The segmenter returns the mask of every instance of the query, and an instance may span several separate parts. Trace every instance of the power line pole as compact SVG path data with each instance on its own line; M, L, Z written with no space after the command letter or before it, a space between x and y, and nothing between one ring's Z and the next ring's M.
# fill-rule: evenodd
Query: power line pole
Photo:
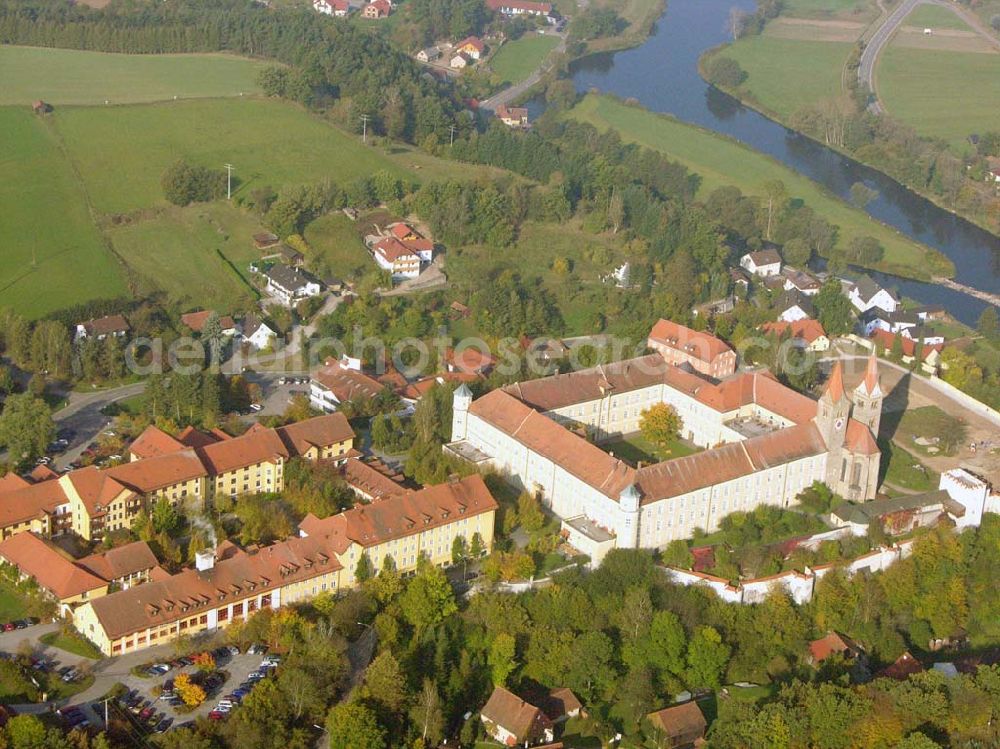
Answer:
M233 165L227 163L223 166L227 169L227 200L231 200L231 177L233 169L234 169Z
M364 113L361 117L363 124L363 142L366 143L367 123L370 116Z
M453 146L454 141L454 137L456 129L456 125L451 125L450 128L450 146Z

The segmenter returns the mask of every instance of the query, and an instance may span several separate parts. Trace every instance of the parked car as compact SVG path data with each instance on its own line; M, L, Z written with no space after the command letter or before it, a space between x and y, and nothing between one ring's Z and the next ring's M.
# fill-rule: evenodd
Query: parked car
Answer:
M71 668L69 671L63 674L61 678L63 682L69 683L76 680L80 673L75 668Z
M161 720L156 726L154 730L155 733L164 733L169 729L173 722L172 718L167 717Z
M248 648L247 653L253 655L265 655L268 649L266 645L255 643Z

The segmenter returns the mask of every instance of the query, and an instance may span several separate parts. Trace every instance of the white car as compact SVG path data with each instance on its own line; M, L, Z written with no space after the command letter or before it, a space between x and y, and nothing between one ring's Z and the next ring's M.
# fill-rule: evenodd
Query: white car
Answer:
M250 405L250 410L254 412L258 412L262 410L263 406L259 403L255 403Z

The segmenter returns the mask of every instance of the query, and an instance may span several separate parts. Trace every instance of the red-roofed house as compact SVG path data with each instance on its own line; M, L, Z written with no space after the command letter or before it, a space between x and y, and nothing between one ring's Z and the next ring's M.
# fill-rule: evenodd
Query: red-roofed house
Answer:
M495 359L488 353L473 346L469 346L458 351L448 348L445 353L445 364L449 373L460 373L468 375L484 376L490 372L495 364Z
M455 45L454 50L457 53L463 54L474 60L480 59L485 50L485 46L482 40L478 37L474 36L470 36Z
M701 711L696 702L692 701L685 703L665 708L647 715L647 719L654 729L656 745L660 747L681 749L687 747L691 747L704 738L707 723Z
M697 371L715 378L720 379L733 374L736 368L736 353L729 346L719 339L707 333L696 331L672 321L661 319L652 328L647 340L647 346L661 354L669 364L689 364Z
M488 734L495 740L506 746L527 746L544 742L552 742L554 738L552 722L540 708L530 704L503 687L498 686L494 690L485 706L480 711L481 719Z
M853 659L861 652L860 648L851 640L832 631L820 638L809 643L809 660L815 667L833 655L840 655L847 659Z
M388 17L392 11L392 4L387 0L372 0L372 2L365 6L363 10L363 14L364 18L377 19Z
M510 16L527 15L552 17L552 5L547 2L535 2L528 0L487 0L486 4L489 9L500 14Z
M505 125L512 128L525 128L529 127L529 114L527 108L521 107L509 107L505 105L500 105L495 111L496 117Z
M415 278L419 275L421 262L420 256L396 238L389 236L378 240L372 249L373 257L380 268L389 271L394 278Z
M774 322L764 324L761 328L766 333L771 333L782 336L788 333L792 341L801 348L816 352L828 351L830 347L830 341L819 321L811 319L803 319L792 322Z
M384 386L376 380L360 371L359 367L352 366L349 362L328 359L323 366L312 375L310 382L310 402L314 407L329 413L336 411L340 404L353 400L374 398L384 390Z
M336 17L345 17L348 15L350 8L348 0L313 0L313 8L318 12L326 15L330 15Z
M181 316L181 320L182 324L195 333L201 333L206 321L214 314L214 310L205 310L201 311L187 313ZM237 332L236 324L231 316L227 315L222 315L218 317L222 335L227 336L235 336Z
M871 335L871 339L878 352L885 356L891 355L897 337L899 339L904 363L912 362L916 355L918 343L911 338L898 334L894 334L881 329L875 329ZM940 354L944 348L944 344L939 343L931 345L920 344L921 368L928 373L936 373L940 365Z
M119 314L91 320L77 324L74 341L79 341L86 338L94 338L102 340L110 336L118 338L125 337L131 329L125 317Z

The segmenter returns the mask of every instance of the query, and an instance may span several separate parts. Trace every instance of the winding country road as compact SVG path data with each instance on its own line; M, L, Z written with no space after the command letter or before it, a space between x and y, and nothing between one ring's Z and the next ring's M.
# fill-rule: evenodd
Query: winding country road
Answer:
M860 83L871 91L873 96L869 104L869 110L876 114L881 114L885 111L879 101L875 81L875 72L879 57L907 16L920 4L932 4L947 8L953 12L975 31L994 45L1000 47L1000 43L995 37L988 33L976 19L953 4L944 0L903 0L882 22L868 40L861 55L858 73Z

